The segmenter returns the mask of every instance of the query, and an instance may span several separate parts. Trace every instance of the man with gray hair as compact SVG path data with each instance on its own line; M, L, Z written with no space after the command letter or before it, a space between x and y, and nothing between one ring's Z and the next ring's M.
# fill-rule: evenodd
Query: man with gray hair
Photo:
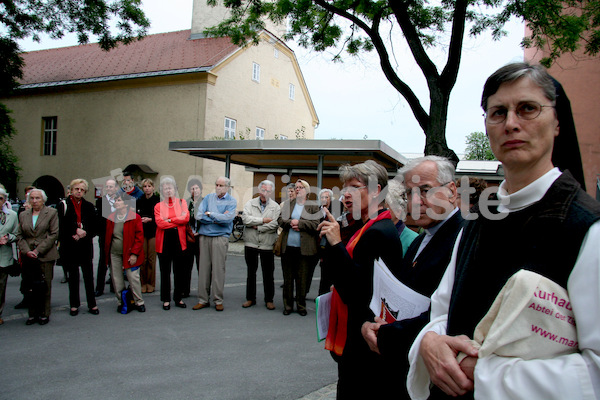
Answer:
M237 202L229 193L230 185L230 179L226 177L219 177L215 183L215 193L208 194L202 201L197 211L196 220L200 222L200 226L198 232L200 236L200 256L198 286L198 302L192 310L199 310L209 306L209 298L211 287L216 311L224 311L223 299L226 261L229 240L233 227L233 220L236 214Z
M274 259L273 246L277 239L278 220L280 213L280 207L272 198L275 187L274 183L268 180L264 180L258 186L258 196L248 201L244 207L242 219L246 227L244 256L247 266L247 275L246 302L242 304L243 309L256 305L256 275L258 267L258 259L260 258L263 280L265 305L267 309L272 310L276 309L273 302L274 294Z
M398 279L407 286L423 295L430 297L438 286L450 260L454 243L464 221L457 204L457 191L454 179L455 166L448 159L436 156L426 156L409 161L398 173L404 180L408 198L407 208L416 225L425 229L411 244L399 267L393 271ZM409 399L406 387L406 378L408 371L408 352L412 343L421 329L429 320L429 311L418 317L389 324L378 318L375 323L367 322L362 327L363 336L373 351L382 355L385 365L382 369L385 373L396 378L401 377L402 383L397 394L402 399Z

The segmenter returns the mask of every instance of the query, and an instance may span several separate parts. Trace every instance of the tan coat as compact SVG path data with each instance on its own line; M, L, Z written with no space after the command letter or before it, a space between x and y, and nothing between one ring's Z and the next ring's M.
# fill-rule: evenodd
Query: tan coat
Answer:
M37 250L39 261L44 262L54 261L59 258L56 242L58 238L59 228L58 214L56 209L44 206L40 211L35 228L33 226L32 209L28 209L22 212L19 216L19 230L17 236L18 246L23 258L27 252Z
M312 256L317 254L318 246L317 248L318 235L317 226L319 225L322 214L319 206L312 204L305 204L299 223L301 245L300 249L302 256ZM281 207L281 213L278 220L279 226L283 229L281 233L282 237L282 242L281 253L284 254L287 246L287 240L291 226L290 224L292 220L291 215L296 203L295 199L291 201L286 200Z

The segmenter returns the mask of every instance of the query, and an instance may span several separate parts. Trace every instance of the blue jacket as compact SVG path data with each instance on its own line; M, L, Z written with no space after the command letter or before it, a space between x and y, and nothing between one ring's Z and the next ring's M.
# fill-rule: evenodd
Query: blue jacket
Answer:
M200 222L198 233L205 236L230 236L233 228L233 220L236 215L237 202L228 192L220 199L215 193L211 193L202 200L197 212L196 220ZM210 215L204 214L208 211Z

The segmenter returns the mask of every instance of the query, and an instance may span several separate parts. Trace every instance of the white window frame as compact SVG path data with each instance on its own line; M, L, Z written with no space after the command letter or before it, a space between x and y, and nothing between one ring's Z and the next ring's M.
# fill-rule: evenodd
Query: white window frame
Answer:
M291 83L289 85L289 99L291 100L295 100L295 85Z
M286 135L279 135L279 140L288 140L288 136Z
M264 140L265 136L265 130L264 128L256 127L255 134L255 139L260 140Z
M260 66L258 63L254 62L253 63L252 76L252 80L259 83L260 81Z
M224 124L224 136L225 140L234 140L236 136L237 121L236 120L231 118L225 117Z
M43 128L42 147L42 155L47 156L56 156L57 152L57 116L51 117L42 117Z

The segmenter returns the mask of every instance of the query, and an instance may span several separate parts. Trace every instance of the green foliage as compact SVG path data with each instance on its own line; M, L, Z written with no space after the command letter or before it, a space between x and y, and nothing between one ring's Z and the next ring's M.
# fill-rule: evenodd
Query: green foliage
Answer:
M16 133L13 127L10 112L5 105L0 104L0 171L3 171L0 175L1 182L12 196L16 190L16 185L20 175L19 173L18 160L13 151L10 145L10 140Z
M141 9L141 0L5 0L0 2L0 98L10 96L18 86L18 81L22 78L23 62L17 40L30 37L39 42L41 34L47 34L54 39L59 39L68 33L76 33L80 44L88 43L91 35L98 37L99 45L103 50L109 50L121 43L126 44L145 36L150 23ZM8 179L7 188L18 180L17 158L14 154L10 145L10 139L15 133L8 109L0 103L0 169L3 173L3 179Z
M473 132L467 136L466 142L467 143L465 160L497 160L493 153L490 146L487 136L482 132Z
M531 35L523 39L523 46L529 48L534 47L548 51L548 56L539 61L548 68L559 56L565 53L571 53L583 47L584 54L591 56L596 56L600 50L600 2L596 0L511 0L504 10L504 18L498 21L515 16L521 18L527 22L527 26L531 31Z

